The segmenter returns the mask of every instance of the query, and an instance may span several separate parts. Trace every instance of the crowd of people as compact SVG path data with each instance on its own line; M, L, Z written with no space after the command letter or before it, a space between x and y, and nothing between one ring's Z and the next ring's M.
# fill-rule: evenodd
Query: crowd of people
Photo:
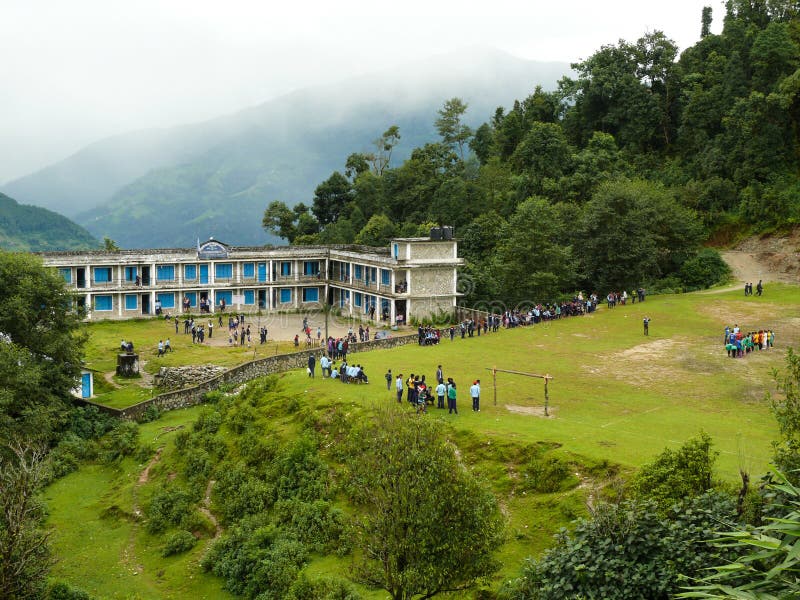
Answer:
M728 326L725 327L725 332L724 345L728 356L732 358L739 358L744 357L751 352L771 349L774 343L775 333L770 329L762 329L758 331L753 331L745 333L740 330L737 323L732 328Z
M630 299L631 304L635 304L638 298L639 302L644 302L646 297L646 290L640 287L629 295L624 289L622 292L614 291L608 293L606 299L608 308L615 308L617 304L626 305Z

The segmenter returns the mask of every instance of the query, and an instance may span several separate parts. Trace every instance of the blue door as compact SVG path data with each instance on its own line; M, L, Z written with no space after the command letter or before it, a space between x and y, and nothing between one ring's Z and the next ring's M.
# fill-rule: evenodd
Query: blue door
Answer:
M91 373L83 373L81 379L81 392L82 398L91 398Z
M266 263L258 263L258 282L267 282L267 267Z
M200 284L208 284L209 273L208 264L200 264Z

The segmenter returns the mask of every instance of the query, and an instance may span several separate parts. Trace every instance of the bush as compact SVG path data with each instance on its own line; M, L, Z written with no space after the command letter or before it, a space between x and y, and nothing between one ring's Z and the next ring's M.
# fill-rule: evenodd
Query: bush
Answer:
M71 431L66 434L55 448L50 452L49 457L51 474L54 479L59 478L77 469L81 461L94 456L96 452L95 442L81 437Z
M328 469L324 461L319 457L317 445L310 437L304 436L294 441L280 452L274 464L274 468L270 476L275 485L276 493L276 500L294 498L309 501L327 497Z
M158 408L155 404L149 404L145 410L140 420L142 422L146 423L155 421L159 419L161 415L161 413Z
M75 588L64 582L57 582L50 585L46 597L47 600L91 600L91 596L82 590Z
M205 570L225 579L224 587L234 594L261 600L277 600L286 598L289 590L307 559L307 552L302 543L281 536L277 529L267 523L264 516L244 518L240 523L232 527L212 548L201 564Z
M222 423L222 415L216 410L207 406L201 413L193 425L193 432L207 432L213 434L217 433Z
M197 541L197 538L189 531L182 530L174 533L168 536L165 544L161 552L162 557L166 557L185 552L193 548Z
M652 462L642 467L632 482L631 488L635 496L641 499L652 499L663 506L702 494L712 487L713 466L719 453L712 450L712 440L705 432L701 432L699 437L688 440L677 450L666 449Z
M698 289L706 288L718 283L722 282L729 278L730 274L730 269L722 258L717 250L710 248L704 248L696 252L698 253L683 263L680 270L680 277L682 281L687 288Z
M136 423L129 421L117 421L113 428L102 441L102 446L105 450L103 459L109 462L120 460L124 457L132 455L137 449L139 444L139 429Z
M289 589L287 600L360 600L361 597L348 582L338 578L323 578L311 580L302 572Z
M572 488L576 483L568 464L555 457L535 457L527 466L524 472L525 478L521 487L524 491L530 490L542 493L550 493Z
M324 500L317 500L310 502L305 502L298 500L288 500L275 503L275 512L278 525L287 526L294 536L302 542L310 546L314 551L323 552L340 539L344 529L344 516L341 511L332 507L330 503Z
M705 572L707 565L730 558L731 550L715 547L711 541L713 530L736 516L732 497L714 492L673 505L663 515L658 504L650 501L598 506L591 519L579 519L572 534L563 529L556 537L556 545L538 561L528 560L523 568L522 577L505 585L498 596L505 600L564 600L578 598L603 598L609 600L627 600L631 598L646 598L652 600L666 600L679 591L684 582L681 576L696 577Z
M217 469L217 481L213 491L216 506L218 506L223 522L232 523L246 516L258 514L271 506L274 493L273 488L265 482L255 477L241 464L221 463Z
M170 489L162 488L153 495L145 511L148 520L147 528L150 533L155 533L163 531L171 525L178 525L190 512L190 498L188 492L177 486Z
M83 439L98 439L104 435L113 428L118 421L116 418L108 414L100 412L98 408L94 406L88 406L84 407L75 407L70 410L66 429L66 433L71 433Z

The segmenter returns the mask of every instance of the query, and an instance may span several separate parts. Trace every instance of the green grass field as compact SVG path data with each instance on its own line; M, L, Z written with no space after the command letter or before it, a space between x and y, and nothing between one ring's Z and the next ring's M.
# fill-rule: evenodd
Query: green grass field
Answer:
M301 396L306 404L323 409L337 404L350 414L394 402L394 391L386 391L384 372L422 373L432 380L438 363L459 384L459 416L430 408L427 418L444 419L467 464L490 482L509 521L508 540L498 553L504 564L495 581L516 575L522 559L547 547L558 528L586 512L586 498L598 496L616 473L633 471L666 447L676 447L702 430L710 434L719 453L718 479L736 484L741 467L756 477L766 470L777 429L763 394L774 389L770 369L782 367L786 348L800 342L800 287L770 285L769 296L744 298L738 290L647 298L647 302L530 328L521 328L430 347L411 346L351 355L351 361L362 364L371 381L370 385L347 385L318 377L310 380L303 369L281 375L284 394ZM53 573L101 598L224 598L220 580L202 573L197 566L207 541L181 557L160 558L160 541L147 534L134 514L158 482L165 482L175 434L162 429L192 423L200 407L166 414L160 420L141 426L143 442L165 447L148 483L137 483L144 466L128 459L116 468L87 465L45 490L58 562ZM575 485L566 491L549 494L516 493L520 450L541 443L575 469ZM736 323L745 330L774 328L777 348L734 360L726 357L722 342L724 325ZM100 369L109 345L114 349L120 338L142 336L141 330L165 324L148 321L93 324L90 357ZM541 380L498 373L497 406L493 402L491 367L553 375L549 388L551 418L541 416L544 394ZM181 348L166 360L234 364L237 350L224 349L217 359L213 349ZM350 560L327 556L316 559L308 567L310 573L347 575ZM474 378L482 379L481 413L472 413L467 389ZM651 317L649 338L642 335L642 317ZM381 593L362 590L369 597L382 598Z

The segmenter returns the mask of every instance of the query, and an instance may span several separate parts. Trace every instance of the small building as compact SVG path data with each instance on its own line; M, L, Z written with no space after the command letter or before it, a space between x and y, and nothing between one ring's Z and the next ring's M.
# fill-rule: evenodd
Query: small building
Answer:
M161 314L236 312L250 313L286 310L319 310L326 304L349 315L360 315L393 324L454 311L457 301L457 269L464 261L457 256L457 243L448 227L445 235L437 228L429 238L396 238L386 249L353 245L264 247L236 247L212 238L192 249L152 249L146 250L41 252L44 265L57 269L67 283L78 295L78 304L85 309L89 319L122 319Z

